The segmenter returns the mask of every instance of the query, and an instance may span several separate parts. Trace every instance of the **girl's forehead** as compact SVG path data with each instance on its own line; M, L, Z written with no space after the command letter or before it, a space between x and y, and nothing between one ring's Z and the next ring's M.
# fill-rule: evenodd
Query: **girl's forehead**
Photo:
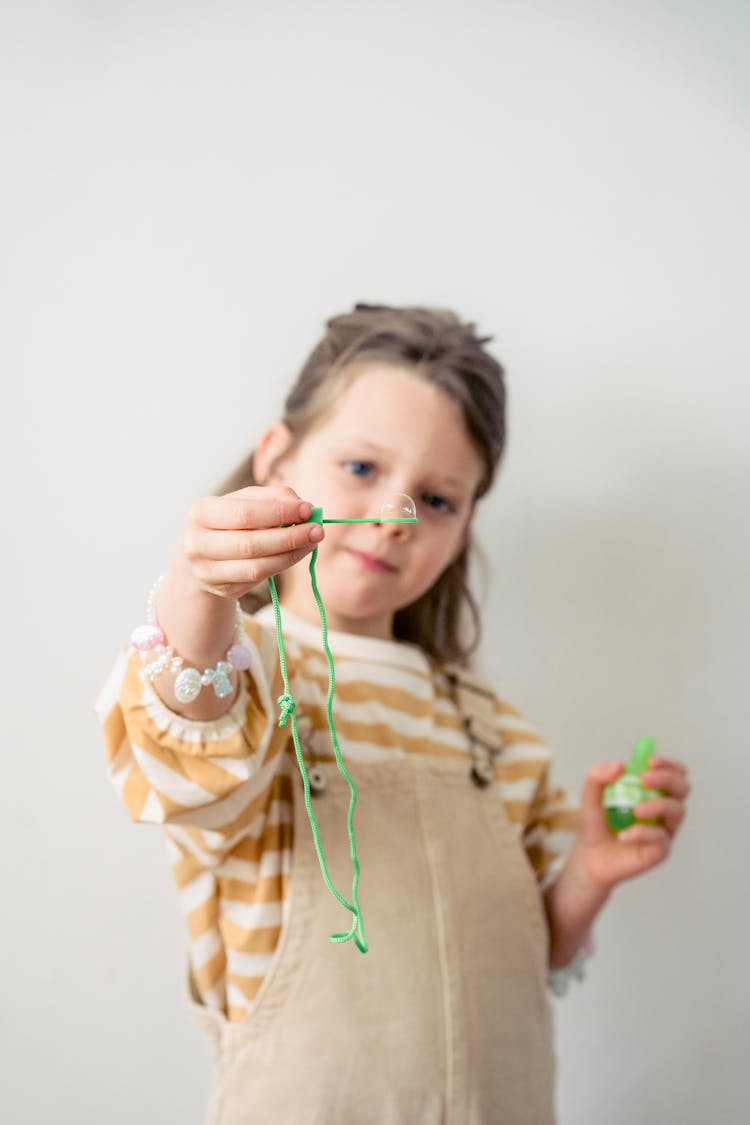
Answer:
M460 408L445 391L424 379L414 369L383 364L369 364L359 370L355 370L337 395L328 416L331 421L337 418L343 420L353 416L373 423L394 420L404 425L425 420L434 424L450 421L454 426L457 419L463 422Z
M317 431L317 437L334 450L354 444L353 454L368 453L394 455L422 465L431 472L440 471L441 477L465 480L482 475L483 459L467 431L461 408L446 392L421 377L409 368L371 365L356 373L349 384L342 389Z

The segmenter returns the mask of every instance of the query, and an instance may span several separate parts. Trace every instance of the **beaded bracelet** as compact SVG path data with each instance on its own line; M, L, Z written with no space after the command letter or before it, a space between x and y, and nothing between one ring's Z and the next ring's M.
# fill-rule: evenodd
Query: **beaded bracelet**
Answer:
M180 703L187 704L196 699L203 687L211 686L217 698L222 699L228 697L234 689L230 678L232 670L247 670L251 663L251 652L242 640L244 634L243 615L239 602L236 602L235 631L233 643L227 649L224 660L218 661L216 667L206 669L201 673L196 667L184 667L184 658L175 653L157 619L155 609L155 592L163 577L159 577L148 595L146 614L146 623L134 628L130 638L131 643L139 652L152 652L156 658L143 666L142 673L152 683L159 675L168 670L175 674L174 690L175 696Z

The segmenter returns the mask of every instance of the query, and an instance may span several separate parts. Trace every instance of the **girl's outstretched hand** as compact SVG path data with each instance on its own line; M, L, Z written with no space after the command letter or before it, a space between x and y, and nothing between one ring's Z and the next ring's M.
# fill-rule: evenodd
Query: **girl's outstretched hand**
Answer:
M321 524L307 524L313 505L303 500L287 485L273 486L250 486L223 496L206 497L195 502L190 509L182 541L184 560L195 583L210 593L229 599L239 598L259 583L300 561L325 536Z
M637 805L634 810L636 816L644 818L662 817L661 825L636 824L616 834L608 826L602 804L603 790L623 772L623 763L597 764L591 768L585 780L581 802L579 828L574 850L588 877L594 885L605 891L660 864L668 857L672 842L684 818L690 787L687 768L678 761L654 755L641 779L645 787L663 790L664 795Z
M324 537L323 527L317 523L307 523L313 508L286 485L250 486L226 495L202 498L191 506L184 530L165 576L156 591L155 615L172 648L189 665L199 669L211 669L225 656L238 627L235 601L264 580L299 562ZM179 702L175 694L175 675L167 669L152 682L161 699L171 709L193 720L215 720L233 705L234 693L220 698L210 691L203 691L190 703ZM232 683L237 686L239 673L231 671Z

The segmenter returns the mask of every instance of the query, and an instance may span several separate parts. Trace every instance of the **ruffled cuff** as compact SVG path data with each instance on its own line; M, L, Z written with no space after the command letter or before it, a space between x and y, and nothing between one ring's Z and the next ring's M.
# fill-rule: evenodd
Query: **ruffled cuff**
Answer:
M186 717L168 707L148 681L144 679L144 687L141 703L149 718L162 735L193 747L198 752L216 743L221 743L241 731L246 721L246 715L250 697L243 674L241 672L236 697L229 710L217 719L211 720L197 720Z
M587 963L594 954L594 944L592 935L589 935L584 944L577 952L571 962L566 966L548 971L547 980L549 988L556 997L561 998L567 994L573 980L581 983L585 979Z

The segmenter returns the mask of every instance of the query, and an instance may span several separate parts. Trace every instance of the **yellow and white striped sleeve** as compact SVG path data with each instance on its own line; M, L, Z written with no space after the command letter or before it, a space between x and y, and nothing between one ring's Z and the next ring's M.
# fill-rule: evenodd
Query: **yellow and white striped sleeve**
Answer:
M544 768L531 804L522 838L527 854L537 876L541 889L545 889L553 883L559 874L575 837L578 821L578 811L570 802L564 788L550 784L549 768Z
M565 790L552 784L550 776L552 753L538 732L526 718L506 702L498 700L496 704L498 727L503 747L496 769L506 784L506 792L512 793L516 800L506 801L511 819L519 827L520 837L541 889L546 889L557 877L573 842L578 822L578 812L569 800Z
M238 696L228 713L217 720L205 722L190 720L168 709L142 674L142 656L132 648L121 653L96 702L96 711L103 729L109 776L133 821L178 825L189 831L196 830L223 852L229 839L237 835L254 799L267 788L287 739L277 727L273 701L279 693L279 678L274 637L252 621L246 623L246 642L254 657L250 672L242 672Z

